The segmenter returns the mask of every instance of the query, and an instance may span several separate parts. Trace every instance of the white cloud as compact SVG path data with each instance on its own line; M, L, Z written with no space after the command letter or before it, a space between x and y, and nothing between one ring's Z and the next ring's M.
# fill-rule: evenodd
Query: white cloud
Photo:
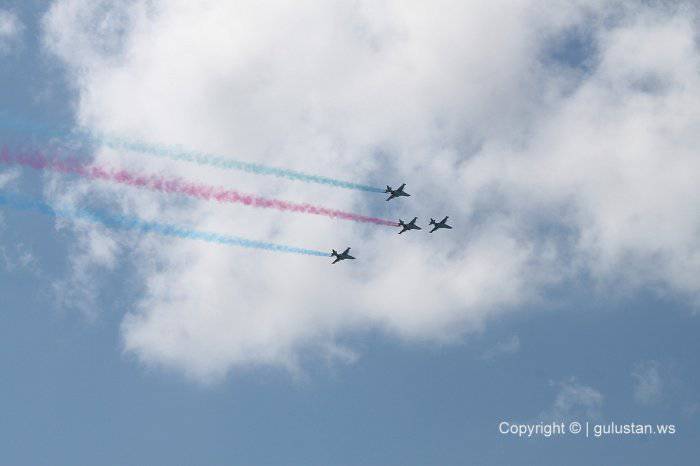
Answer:
M19 41L20 34L24 28L18 17L11 11L0 9L0 55L9 52Z
M508 355L517 353L520 349L520 345L521 346L519 337L517 335L513 335L511 338L499 342L493 347L486 350L482 355L482 359L491 360L503 355Z
M55 228L61 233L75 234L77 239L68 246L69 256L68 266L71 273L54 280L51 286L56 304L61 307L78 310L89 320L94 320L99 314L98 304L99 290L104 284L105 272L113 271L117 266L119 257L124 255L124 248L119 245L120 237L112 235L110 231L105 228L86 221L73 222L58 217ZM82 200L90 203L90 198L98 202L100 196L91 191L89 184L72 183L66 186L63 178L54 174L49 173L44 177L46 193L51 193L49 197L57 204L71 206ZM120 287L125 287L122 279Z
M700 83L698 76L699 54L694 40L695 26L690 19L645 11L619 27L600 34L600 57L596 69L533 133L523 150L490 150L473 163L467 177L467 183L483 190L484 183L504 188L506 209L531 218L541 212L561 212L563 223L576 231L574 257L599 280L621 280L626 286L653 285L692 296L696 300L700 289L696 278L700 265L700 251L697 236L700 219L692 207L700 200L694 173L700 162L695 149L698 142Z
M37 260L33 253L28 249L26 245L22 243L19 243L11 246L0 245L0 262L7 271L11 272L21 270L28 271L34 273L38 273L38 265Z
M0 170L0 188L3 188L19 177L19 170L13 169Z
M37 273L37 260L33 253L29 250L25 244L20 242L15 244L0 244L0 264L8 271L14 271L20 269L26 270ZM19 178L21 172L17 169L0 170L0 189L10 186ZM0 234L6 227L2 210L0 210Z
M634 383L633 387L634 399L639 403L645 405L650 405L654 404L660 400L662 396L664 386L663 379L660 372L660 364L656 361L645 361L636 365L632 372L632 376Z
M9 185L16 180L19 176L19 170L13 169L6 169L0 171L0 189L4 188ZM4 217L1 211L0 214L0 229L4 228Z
M488 318L543 298L542 288L587 273L604 287L653 285L697 299L700 267L698 193L700 162L697 157L700 86L693 16L672 10L613 1L445 2L440 3L384 1L345 3L165 1L135 2L57 0L45 18L46 45L65 62L80 92L78 119L85 128L231 155L241 159L383 184L408 181L411 199L389 205L377 196L190 166L102 148L96 156L98 162L177 175L263 194L361 211L388 209L387 216L452 216L454 231L400 237L386 229L213 204L175 202L157 195L105 185L51 185L46 193L74 200L101 199L125 213L194 225L198 228L323 249L352 246L360 261L331 268L324 260L234 249L193 242L99 232L118 249L136 250L145 291L122 325L125 347L146 362L181 370L199 380L216 379L237 365L268 364L295 367L304 348L332 348L343 333L376 327L405 339L448 340L481 328ZM569 31L586 31L596 44L589 68L579 69L546 57L554 41Z
M581 384L573 376L571 379L556 383L551 384L560 388L551 406L540 415L540 419L544 421L564 422L572 420L593 419L600 418L604 397L599 391L592 387Z

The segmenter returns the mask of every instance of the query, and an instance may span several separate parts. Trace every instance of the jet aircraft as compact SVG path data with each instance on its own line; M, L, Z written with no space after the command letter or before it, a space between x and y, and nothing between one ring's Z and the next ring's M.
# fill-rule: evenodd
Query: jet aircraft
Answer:
M437 222L433 219L431 217L429 225L433 225L434 226L430 233L432 233L439 229L443 228L446 229L452 229L452 227L446 224L448 218L447 215L444 219L439 222Z
M387 184L387 190L386 188L385 193L391 193L389 197L385 200L388 201L394 198L404 196L411 196L403 190L406 184L404 183L399 187L395 190L394 190L389 186Z
M414 219L408 223L405 223L403 220L399 219L399 224L402 228L402 230L398 233L401 234L410 230L421 230L421 227L418 227L415 223L418 217L414 217Z
M349 256L350 247L348 247L345 251L339 254L336 250L332 249L331 257L335 257L335 260L331 263L334 264L340 261L348 259L354 259L356 258L350 255Z

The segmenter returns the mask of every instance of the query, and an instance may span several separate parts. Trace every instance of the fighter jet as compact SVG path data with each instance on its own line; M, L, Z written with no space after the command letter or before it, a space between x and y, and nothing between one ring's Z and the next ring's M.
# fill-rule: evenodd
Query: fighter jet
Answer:
M415 218L410 222L406 224L403 220L399 219L399 224L403 229L398 233L401 234L405 232L405 231L414 230L420 230L422 229L415 224L417 217L413 217Z
M437 230L442 228L447 229L452 229L452 227L446 224L448 218L447 215L444 219L439 222L437 222L433 219L431 217L429 225L434 225L433 229L429 232L431 233L435 232Z
M331 263L334 264L340 261L348 259L355 259L355 257L349 255L350 247L348 247L345 251L339 254L336 250L332 249L331 257L335 257L336 259Z
M406 184L404 183L399 187L395 190L394 190L389 186L387 184L387 190L386 188L385 193L391 193L389 197L385 200L388 201L394 198L402 196L411 196L403 190Z

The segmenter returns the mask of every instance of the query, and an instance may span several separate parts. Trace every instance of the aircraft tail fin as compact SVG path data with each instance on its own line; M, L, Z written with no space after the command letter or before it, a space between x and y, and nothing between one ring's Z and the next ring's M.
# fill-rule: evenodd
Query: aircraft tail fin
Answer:
M390 193L392 191L391 187L387 185L386 188L385 193Z
M435 225L436 223L434 219L432 218L430 218L430 221L429 225Z
M337 251L334 249L332 249L331 257L332 256L336 256L337 258L338 254Z

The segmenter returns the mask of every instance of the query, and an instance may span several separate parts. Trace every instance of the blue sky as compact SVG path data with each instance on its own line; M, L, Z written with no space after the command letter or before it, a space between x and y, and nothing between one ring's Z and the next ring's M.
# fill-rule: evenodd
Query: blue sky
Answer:
M382 185L385 178L407 180L412 204L388 204L372 195L173 164L103 147L91 148L95 163L191 178L249 191L387 217L450 214L456 228L443 236L396 237L395 232L282 213L251 213L244 208L216 206L21 169L0 171L13 176L3 189L62 206L97 205L129 215L323 250L350 243L360 260L330 274L325 259L280 256L122 232L5 208L0 209L0 371L0 456L6 464L341 464L692 464L698 452L700 406L698 364L697 213L693 211L695 173L698 83L697 59L695 11L589 1L580 9L564 2L549 11L464 4L436 26L393 2L365 4L358 11L312 4L299 10L282 4L266 12L255 6L195 8L185 2L133 4L60 0L0 3L17 26L0 41L2 112L51 125L109 132L154 143L173 143L248 160ZM676 424L675 436L517 438L497 432L499 421L535 424L552 421ZM444 45L466 42L483 34L500 53ZM4 140L25 145L28 139L0 126ZM311 46L318 34L327 38L328 48ZM655 195L642 190L652 181L660 186ZM491 31L479 29L468 17L491 25ZM324 27L335 20L337 34Z

